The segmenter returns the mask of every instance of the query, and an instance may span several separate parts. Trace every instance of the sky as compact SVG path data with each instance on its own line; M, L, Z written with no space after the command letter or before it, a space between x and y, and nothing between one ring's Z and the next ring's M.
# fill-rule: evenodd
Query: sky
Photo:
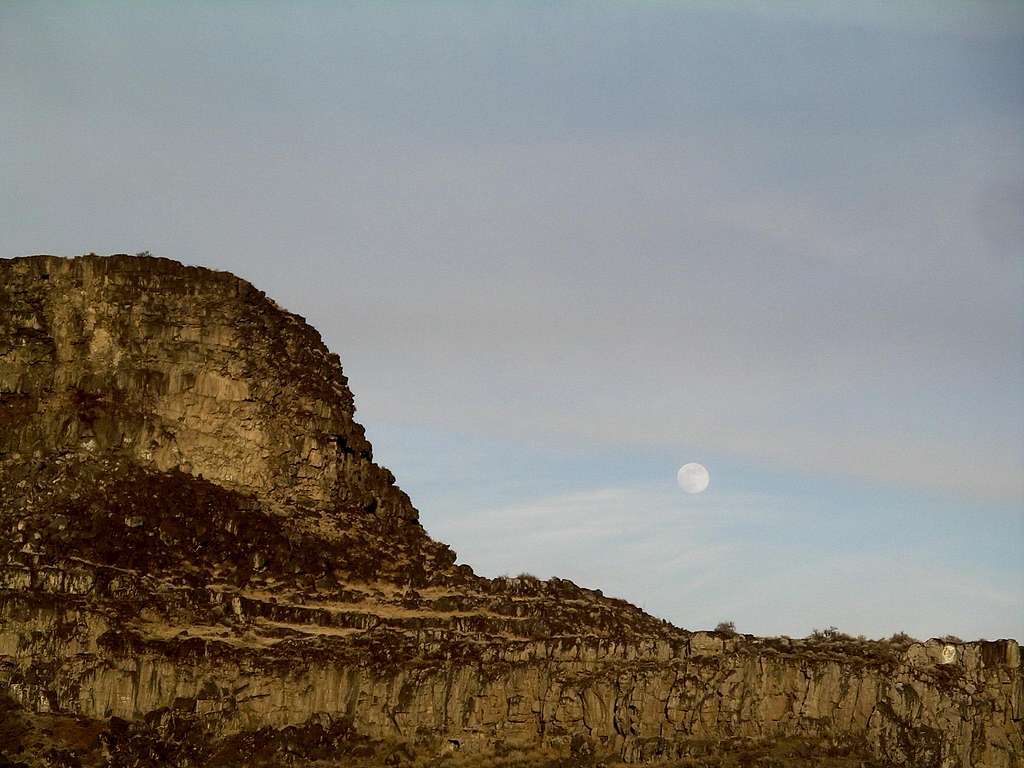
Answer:
M146 252L241 275L317 327L346 370L376 456L413 498L425 527L483 575L561 576L627 599L686 629L732 620L744 632L795 636L830 625L853 634L1024 638L1024 2L600 2L39 2L0 4L0 255ZM689 460L707 465L712 486L701 496L681 493L675 471Z

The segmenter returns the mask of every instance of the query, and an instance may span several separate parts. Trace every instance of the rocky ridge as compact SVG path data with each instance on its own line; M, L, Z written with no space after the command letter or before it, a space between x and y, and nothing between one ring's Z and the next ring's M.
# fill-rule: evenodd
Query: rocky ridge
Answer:
M307 324L237 277L160 259L122 256L68 259L41 256L0 261L0 761L35 765L593 765L621 761L679 765L1005 767L1024 765L1024 676L1016 642L910 643L760 638L680 630L628 604L563 580L485 579L458 565L451 549L430 539L391 473L375 464L338 359Z

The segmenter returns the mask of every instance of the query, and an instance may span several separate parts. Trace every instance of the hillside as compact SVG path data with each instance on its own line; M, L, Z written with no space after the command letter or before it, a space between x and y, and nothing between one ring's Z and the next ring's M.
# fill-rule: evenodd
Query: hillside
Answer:
M913 766L917 768L1007 767L1024 765L1024 677L1015 641L894 643L836 639L796 640L686 631L566 579L482 579L424 531L413 504L388 470L375 464L339 362L309 325L236 276L152 258L121 255L0 259L0 766L401 765L611 765L617 762L699 766Z

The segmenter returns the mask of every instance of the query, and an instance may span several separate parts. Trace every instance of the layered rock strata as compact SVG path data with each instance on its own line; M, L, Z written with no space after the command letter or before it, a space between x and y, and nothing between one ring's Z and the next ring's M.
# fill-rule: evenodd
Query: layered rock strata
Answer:
M1019 646L1013 641L966 643L772 639L683 631L618 600L560 579L483 579L425 534L412 505L389 472L374 463L337 356L329 353L314 330L238 277L163 260L124 256L66 259L44 256L0 261L0 759L32 765L397 765L589 765L619 761L691 765L892 765L925 768L1011 767L1024 764L1024 687Z

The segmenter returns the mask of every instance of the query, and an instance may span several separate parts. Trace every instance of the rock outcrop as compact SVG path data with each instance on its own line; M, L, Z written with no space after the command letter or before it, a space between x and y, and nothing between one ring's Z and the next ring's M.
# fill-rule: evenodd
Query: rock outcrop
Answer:
M427 536L410 501L387 470L375 465L339 363L311 327L238 277L158 259L124 256L67 259L43 256L0 261L0 764L51 765L594 765L619 761L688 765L1006 767L1024 765L1024 680L1018 643L871 642L840 637L803 640L686 632L619 601L563 580L483 579Z

